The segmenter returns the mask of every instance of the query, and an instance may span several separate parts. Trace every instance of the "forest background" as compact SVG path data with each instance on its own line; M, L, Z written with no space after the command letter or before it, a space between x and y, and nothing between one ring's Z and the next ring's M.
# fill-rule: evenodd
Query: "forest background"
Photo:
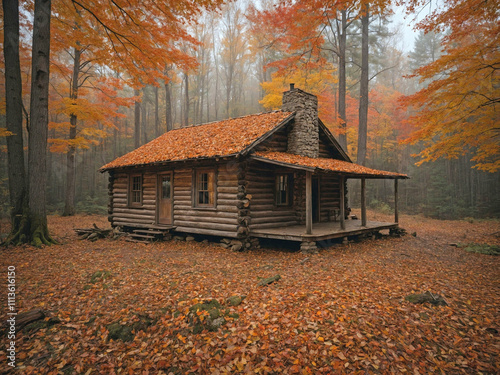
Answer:
M78 212L106 214L107 208L107 176L98 172L99 167L172 129L280 108L281 95L290 83L319 97L320 118L347 149L353 161L378 169L402 172L412 177L400 186L401 209L405 212L445 219L500 216L500 179L498 155L498 99L487 105L480 103L476 108L490 108L486 115L471 113L465 120L477 133L459 133L447 121L452 115L434 110L429 116L421 96L432 95L432 84L453 73L442 59L448 55L453 27L420 28L413 47L404 44L403 28L393 22L389 2L372 2L369 11L360 9L357 2L346 3L342 11L325 6L319 18L303 16L317 5L315 1L299 1L292 3L235 1L224 5L217 11L205 10L196 15L197 23L192 22L183 29L172 29L169 37L156 35L153 27L143 35L151 40L143 45L127 45L118 37L107 39L95 32L100 20L76 5L77 1L53 1L49 114L49 148L47 156L47 205L50 212L71 215ZM27 1L21 11L21 69L25 112L29 113L31 70L31 2ZM1 99L0 112L0 216L9 216L9 202L5 113L5 98ZM367 183L367 201L370 207L389 213L393 197L393 185L381 180ZM435 3L422 2L404 22L434 14ZM498 98L498 43L488 89ZM444 107L457 109L465 102L474 102L475 98L465 95L458 99L455 92ZM485 31L469 23L468 35L481 41ZM162 71L150 70L162 56L159 50L169 53L169 58L163 60ZM448 126L442 133L423 125L433 122ZM357 205L356 184L349 186L352 204ZM345 62L345 88L340 86L342 58ZM480 77L468 75L468 82L481 86ZM143 50L137 59L126 59L128 53L135 54L134 49ZM498 3L490 0L494 13L498 14ZM363 48L369 49L368 60L363 59ZM366 147L359 140L364 132L366 136ZM345 107L341 104L343 89L345 93ZM459 4L478 2L454 1ZM487 140L480 138L486 132Z

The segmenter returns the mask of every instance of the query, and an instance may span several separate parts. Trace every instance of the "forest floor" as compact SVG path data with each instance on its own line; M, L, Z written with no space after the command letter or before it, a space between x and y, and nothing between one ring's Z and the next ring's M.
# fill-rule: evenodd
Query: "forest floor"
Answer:
M313 255L287 251L284 246L234 253L214 243L172 241L152 244L135 244L120 240L103 239L93 242L78 240L73 227L108 226L105 216L49 217L49 228L61 244L40 249L24 246L0 250L2 279L6 280L8 266L15 266L16 308L19 313L39 308L55 319L18 331L15 342L17 374L135 374L244 373L261 374L413 373L495 374L500 372L500 257L471 252L450 243L500 245L500 221L439 221L416 216L401 215L400 224L410 233L402 238L389 237L333 246ZM405 299L409 294L428 292L444 298L448 305L414 304ZM0 347L0 373L9 373L6 345ZM7 304L7 289L4 281L0 299L4 318ZM277 275L282 278L270 285L258 286L259 280ZM369 219L384 220L385 215L370 213ZM237 298L227 301L230 296L247 296L242 302Z

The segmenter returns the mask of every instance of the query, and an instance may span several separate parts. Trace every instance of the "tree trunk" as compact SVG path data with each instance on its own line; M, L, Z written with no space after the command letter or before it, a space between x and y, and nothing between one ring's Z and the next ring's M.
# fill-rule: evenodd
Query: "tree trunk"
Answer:
M157 86L154 86L155 104L154 112L155 118L155 137L159 137L160 136L160 132L159 113L159 90Z
M342 18L341 23L341 27L339 35L339 92L338 111L341 122L341 133L339 137L339 142L342 148L347 152L346 114L346 44L347 18L347 11L342 9L341 16Z
M146 88L145 86L142 90L142 101L140 105L141 111L141 117L142 126L141 126L143 138L143 144L145 144L148 142L147 131L147 109L146 92Z
M46 166L48 119L48 104L50 53L50 34L51 0L35 0L33 34L32 57L32 71L30 113L31 124L29 134L28 161L29 193L29 231L31 244L38 247L43 244L50 245L54 242L48 234L46 211Z
M16 235L20 228L23 215L23 209L27 207L27 198L23 143L22 112L22 87L19 52L19 19L18 0L5 1L3 2L5 77L6 101L6 122L7 130L13 134L7 137L8 178L10 197L10 213L12 228L7 243Z
M141 106L140 102L137 100L135 101L134 110L134 142L135 148L136 148L140 147L141 143L141 126L140 121L141 111ZM134 96L139 97L140 93L139 89L135 89L134 92Z
M67 157L66 182L65 207L64 206L63 216L73 216L75 213L75 159L76 149L72 141L75 140L77 132L77 115L73 113L70 116L70 126L69 137L70 143L68 148ZM70 99L75 101L78 97L78 81L80 70L80 66L81 50L75 47L74 52L74 64L70 95Z
M189 77L187 73L186 72L184 76L185 84L185 102L184 121L184 126L188 126L189 124Z
M369 37L369 5L365 4L365 13L361 16L362 30L362 54L360 88L359 115L358 147L357 164L365 165L367 148L367 131L369 95L369 45L368 41Z
M166 114L166 130L167 132L172 130L173 128L172 117L172 113L171 92L171 84L172 83L169 82L165 83L165 94Z

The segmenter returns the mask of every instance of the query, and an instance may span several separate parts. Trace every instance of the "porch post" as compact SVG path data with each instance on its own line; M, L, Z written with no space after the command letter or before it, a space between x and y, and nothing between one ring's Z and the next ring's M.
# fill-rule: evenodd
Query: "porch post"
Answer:
M341 229L345 231L345 182L345 178L342 174L340 177L340 221Z
M310 171L306 171L306 234L312 234L312 172Z
M366 181L365 177L362 177L361 180L361 225L365 228L367 223L366 210Z
M394 195L395 193L394 201L395 203L394 202L395 209L394 207L395 213L395 223L398 223L398 180L397 177L394 181Z

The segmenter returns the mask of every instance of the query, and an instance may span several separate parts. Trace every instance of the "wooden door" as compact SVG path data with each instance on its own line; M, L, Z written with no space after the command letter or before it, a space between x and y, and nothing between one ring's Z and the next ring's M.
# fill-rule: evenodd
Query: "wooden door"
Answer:
M173 214L172 205L173 189L172 178L172 173L171 172L167 173L163 173L158 175L158 190L157 194L158 220L158 224L172 224L172 219Z

